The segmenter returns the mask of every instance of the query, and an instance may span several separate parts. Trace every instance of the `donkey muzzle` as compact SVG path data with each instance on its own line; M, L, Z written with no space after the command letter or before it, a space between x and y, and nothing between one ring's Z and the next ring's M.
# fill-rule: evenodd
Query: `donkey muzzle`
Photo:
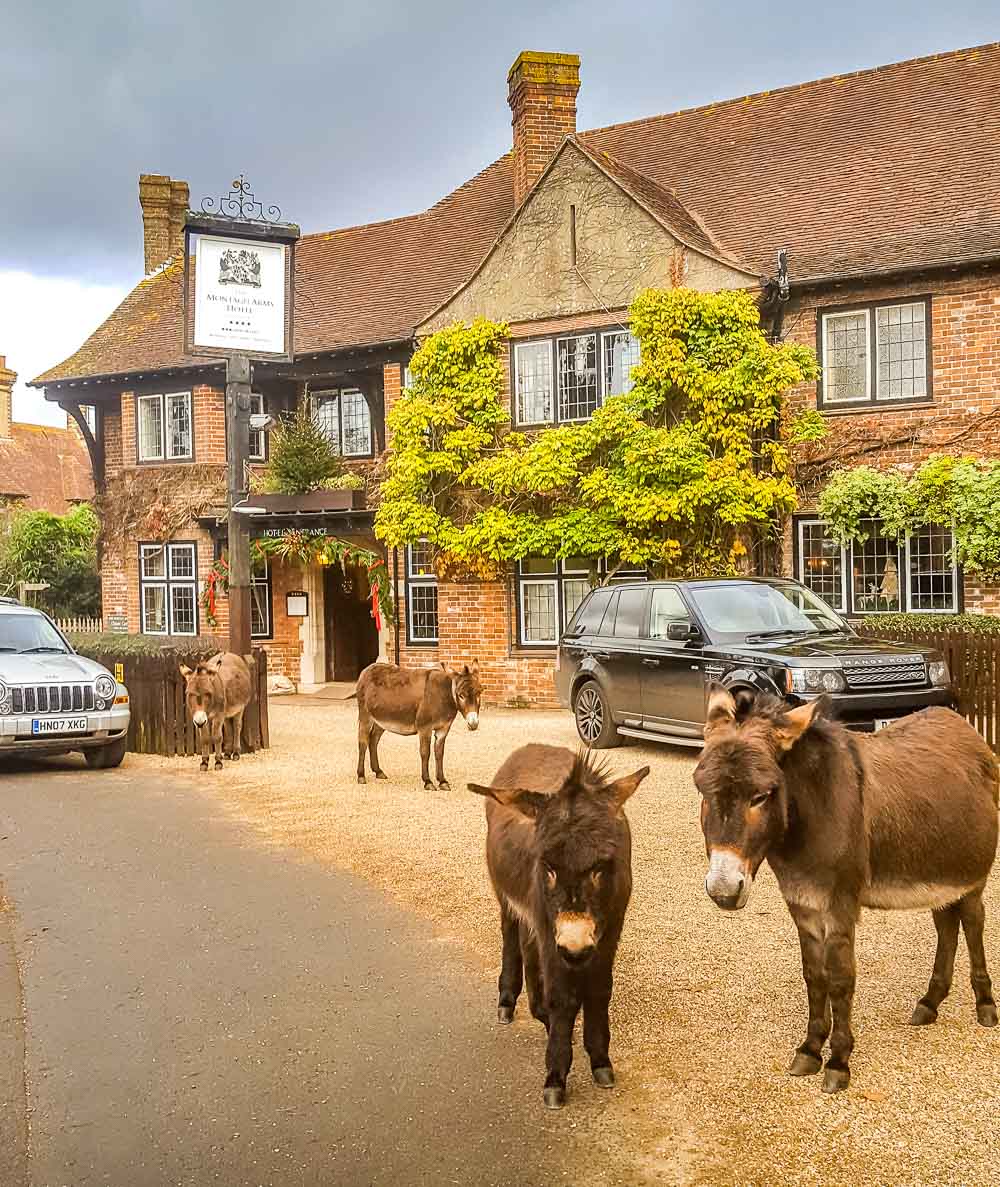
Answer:
M199 710L192 715L192 720L196 727L202 727L206 725L208 720L207 714L203 711Z
M730 849L713 849L711 853L710 865L705 881L705 888L710 898L723 910L738 910L743 908L748 900L753 880L746 863L740 855Z
M555 918L555 937L558 953L567 964L580 965L586 962L593 954L596 949L596 926L594 918L588 914L569 912L562 912Z
M479 717L477 712L473 711L468 714L465 719L467 726L470 731L474 731L478 729L479 723Z

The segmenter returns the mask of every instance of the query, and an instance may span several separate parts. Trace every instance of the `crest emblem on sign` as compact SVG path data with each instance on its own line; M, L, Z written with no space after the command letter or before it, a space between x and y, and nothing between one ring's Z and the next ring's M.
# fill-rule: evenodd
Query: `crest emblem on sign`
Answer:
M227 249L220 257L219 284L233 284L261 288L261 267L258 252L247 249Z

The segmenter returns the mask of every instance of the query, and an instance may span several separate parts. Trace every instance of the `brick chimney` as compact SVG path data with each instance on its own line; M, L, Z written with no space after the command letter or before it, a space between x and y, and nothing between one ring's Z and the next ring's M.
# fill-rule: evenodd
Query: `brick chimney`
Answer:
M147 275L170 259L178 258L183 253L183 229L186 211L189 204L189 188L186 182L174 180L164 175L141 174L139 178L139 197L143 221L145 271Z
M9 440L12 436L12 390L18 374L6 368L5 356L0 355L0 440Z
M515 205L519 204L543 171L566 136L576 131L576 99L580 86L579 55L525 51L518 56L508 74L508 100L512 113Z

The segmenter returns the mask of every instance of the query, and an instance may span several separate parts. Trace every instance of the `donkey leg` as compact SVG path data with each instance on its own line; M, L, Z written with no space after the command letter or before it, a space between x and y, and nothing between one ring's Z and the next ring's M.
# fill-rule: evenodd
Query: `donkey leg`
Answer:
M445 776L443 763L445 744L451 723L447 723L442 729L435 732L434 752L437 784L441 790L450 790L450 786Z
M520 942L520 925L517 918L506 904L501 903L502 959L502 965L498 983L499 1000L498 1005L498 1021L503 1024L508 1024L513 1021L516 1004L522 988L523 980L523 966Z
M572 1038L575 1022L581 1003L576 985L561 977L554 977L546 1003L550 1021L546 1054L546 1076L543 1094L544 1106L554 1109L563 1107L566 1099L566 1083L572 1062Z
M601 1087L610 1088L615 1084L615 1078L612 1063L609 1055L610 1035L609 1010L613 982L612 969L610 965L605 969L594 969L584 991L583 1009L584 1013L583 1028L583 1042L590 1059L593 1080Z
M985 910L982 898L982 889L964 897L958 904L970 957L971 981L976 1000L977 1017L980 1024L989 1027L997 1026L998 1021L997 1008L994 1001L991 981L987 966L983 940Z
M373 723L359 705L358 736L358 749L357 782L365 785L365 758L369 743L369 739Z
M217 724L213 724L213 748L215 756L215 760L214 765L216 770L223 768L223 722L219 721Z
M936 1021L940 1004L949 994L952 984L960 921L960 911L958 903L945 908L931 911L937 933L937 947L933 969L927 992L917 1003L910 1020L910 1025L927 1025Z
M211 733L208 725L197 727L197 740L201 756L200 767L201 772L209 770L209 760L211 741Z
M806 1037L797 1049L789 1069L791 1076L804 1076L818 1073L822 1067L822 1051L831 1029L832 1021L825 961L825 930L822 915L818 911L795 904L788 905L798 931L803 973L807 992L809 1016Z
M830 1056L827 1062L822 1089L826 1093L832 1093L846 1089L850 1082L849 1060L854 1046L854 1037L851 1025L851 1016L856 980L855 943L855 920L853 915L848 917L832 915L827 919L826 946L826 968L833 1022L830 1043Z
M432 731L430 727L420 729L419 738L419 743L421 763L421 774L424 790L434 790L434 786L430 779L429 766L431 747L431 735Z
M527 928L520 926L520 946L530 1013L548 1029L549 1018L545 1003L544 985L542 980L537 943L533 936Z
M239 760L241 755L241 745L242 733L245 709L240 709L230 720L230 724L232 729L231 748L231 759L235 761Z
M380 766L377 751L378 743L385 730L376 723L372 722L369 735L368 744L369 761L371 769L376 779L383 780L388 778Z

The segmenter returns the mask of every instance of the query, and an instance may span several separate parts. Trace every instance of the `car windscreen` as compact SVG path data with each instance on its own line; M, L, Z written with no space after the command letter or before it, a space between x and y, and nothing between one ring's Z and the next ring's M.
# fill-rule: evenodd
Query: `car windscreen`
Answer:
M0 615L0 653L40 651L67 652L66 643L49 621L40 614L10 613Z
M850 630L847 624L828 606L806 587L789 583L722 584L689 588L689 594L711 634L735 638L753 635L808 634Z

